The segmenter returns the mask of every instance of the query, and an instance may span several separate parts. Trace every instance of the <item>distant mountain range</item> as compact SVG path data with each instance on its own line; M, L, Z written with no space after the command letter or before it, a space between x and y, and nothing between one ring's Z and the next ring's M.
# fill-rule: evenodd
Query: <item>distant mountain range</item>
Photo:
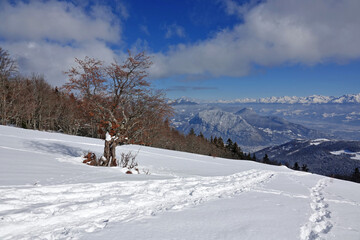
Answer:
M181 97L183 98L179 98L174 100L170 100L169 99L168 104L173 105L194 105L199 104L194 100L192 100L188 98L185 97Z
M292 104L319 104L334 103L338 104L349 103L360 103L360 93L358 94L349 94L338 97L329 96L313 95L314 96L300 97L292 96L274 97L255 99L249 98L232 100L230 101L220 101L218 102L227 103L269 103Z
M203 110L192 116L183 119L179 119L173 124L181 131L188 133L192 127L198 135L201 131L205 137L210 138L211 136L222 137L225 142L229 138L238 143L244 151L255 151L270 146L282 144L296 138L310 139L326 137L329 137L329 135L305 127L299 124L292 123L280 117L268 116L260 116L251 109L245 108L234 113L224 111L217 109Z
M292 166L297 162L301 166L305 163L311 171L309 172L325 175L339 174L344 175L349 175L353 173L356 167L360 168L360 141L340 141L324 139L319 139L315 140L294 140L278 146L273 147L269 147L255 153L259 160L266 154L268 154L269 159L278 161L284 164L286 163Z
M174 105L181 104L185 104L210 103L270 103L275 104L273 103L280 104L325 104L329 103L338 104L343 104L347 103L356 104L360 103L360 93L358 94L349 94L338 97L330 96L315 95L311 96L303 97L290 96L276 97L261 98L257 99L253 98L247 98L231 100L204 101L199 101L183 97L175 100L171 100L168 102Z

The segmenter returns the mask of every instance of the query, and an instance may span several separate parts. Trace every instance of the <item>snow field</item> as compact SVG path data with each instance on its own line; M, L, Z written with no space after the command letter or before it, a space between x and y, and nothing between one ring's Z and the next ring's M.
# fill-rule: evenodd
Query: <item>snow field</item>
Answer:
M176 211L218 198L228 197L249 190L270 179L275 173L268 171L251 170L228 176L181 178L166 180L140 181L128 181L94 184L73 184L49 186L20 187L0 188L0 200L2 207L0 212L2 225L0 235L0 239L21 239L31 236L43 239L51 239L76 238L80 236L82 232L91 232L104 228L109 221L128 221L156 214L160 212L172 210Z
M117 154L130 151L138 154L139 167L149 169L152 175L138 174L128 175L122 173L120 168L93 167L81 163L80 154L90 150L100 154L104 148L102 140L0 126L0 189L0 239L154 239L159 240L164 239L237 239L287 239L327 239L360 240L360 185L303 172L289 170L285 167L271 166L248 161L239 161L133 145L122 146L117 149Z

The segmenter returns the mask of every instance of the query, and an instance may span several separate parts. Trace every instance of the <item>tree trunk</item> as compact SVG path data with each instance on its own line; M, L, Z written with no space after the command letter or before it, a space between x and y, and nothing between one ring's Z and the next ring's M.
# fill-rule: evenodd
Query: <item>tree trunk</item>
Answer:
M109 140L105 140L104 155L103 155L105 159L102 165L105 166L117 166L116 155L116 150L117 142L113 139Z

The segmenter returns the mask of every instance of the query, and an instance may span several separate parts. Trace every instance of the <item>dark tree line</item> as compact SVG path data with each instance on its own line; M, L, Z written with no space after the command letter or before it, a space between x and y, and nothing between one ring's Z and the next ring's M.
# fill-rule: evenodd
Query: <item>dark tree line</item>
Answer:
M344 180L351 181L355 182L360 183L360 173L359 168L355 168L354 172L350 175L346 176L348 175L340 175L338 174L330 176L332 177Z
M243 153L240 148L236 144L231 146L224 143L221 137L217 139L217 137L209 139L205 138L201 131L197 136L192 128L187 135L182 133L181 133L169 124L169 121L165 121L163 127L162 131L158 132L157 137L153 138L153 141L151 142L151 146L173 150L188 152L216 157L220 157L234 159L243 159Z

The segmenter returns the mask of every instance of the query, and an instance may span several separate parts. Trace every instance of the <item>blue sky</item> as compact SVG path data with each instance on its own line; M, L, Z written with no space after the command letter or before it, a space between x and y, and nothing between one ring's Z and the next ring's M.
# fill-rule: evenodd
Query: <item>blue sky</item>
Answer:
M53 85L61 86L67 80L63 73L73 64L73 58L89 56L101 59L107 62L124 58L127 49L134 51L145 51L153 57L154 66L149 70L154 87L167 91L167 97L174 98L184 96L202 99L230 99L250 97L255 98L274 96L306 96L316 94L336 96L360 92L360 14L360 1L346 0L266 0L151 0L88 1L81 0L63 1L33 1L0 1L0 46L10 52L18 61L23 74L40 73Z

